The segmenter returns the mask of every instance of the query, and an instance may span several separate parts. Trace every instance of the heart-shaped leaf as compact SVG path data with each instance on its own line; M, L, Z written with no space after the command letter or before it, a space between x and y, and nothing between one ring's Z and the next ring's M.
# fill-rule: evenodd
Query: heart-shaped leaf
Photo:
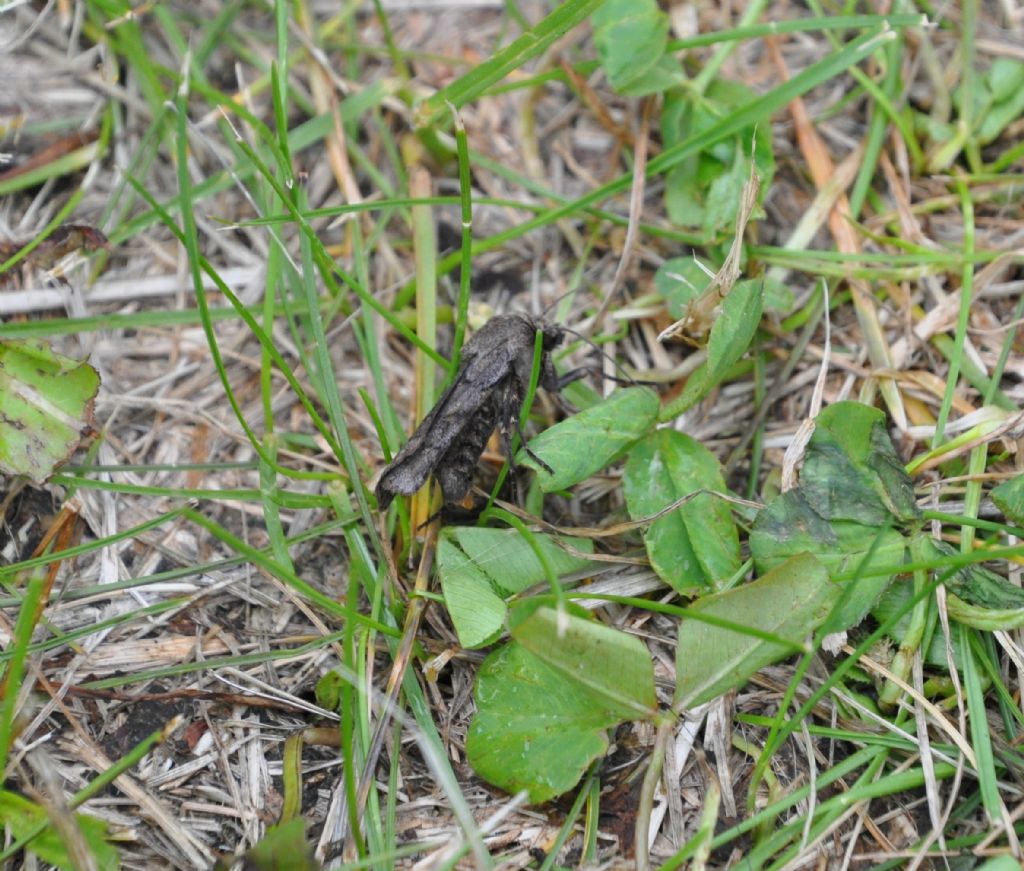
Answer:
M637 95L649 92L675 84L681 76L677 74L676 80L650 76L663 60L669 29L668 16L658 8L657 0L607 0L592 15L594 42L610 84L619 92ZM648 78L654 86L648 90L639 86Z
M26 476L36 482L42 482L51 475L56 466L66 461L78 444L85 429L91 424L93 402L99 386L99 376L91 366L56 354L44 343L33 340L0 342L0 472Z
M709 494L702 494L652 523L643 536L652 567L660 577L678 591L691 594L710 588L714 581L723 581L735 573L741 564L738 535L728 503ZM717 459L693 438L673 430L661 429L631 448L624 470L623 485L630 516L635 519L652 515L683 497L701 490L727 492Z
M857 402L845 401L826 407L816 419L814 432L808 445L800 480L800 489L815 512L830 520L849 520L871 526L883 526L894 519L906 522L916 520L919 516L912 484L885 428L885 417L881 410Z
M653 670L648 651L638 639L579 616L542 607L528 610L512 631L522 640L504 646L487 657L476 678L477 711L466 739L467 758L483 779L512 793L526 789L531 802L540 804L575 787L588 765L608 750L608 729L626 719L653 714L655 707Z
M780 495L758 513L750 538L750 548L757 572L769 572L797 554L813 553L833 576L855 574L855 579L845 594L841 608L834 616L836 632L857 625L869 611L904 562L905 540L895 529L868 526L850 521L827 521L814 511L803 496L799 488Z
M648 651L639 639L595 621L588 613L581 616L547 607L533 607L531 602L518 606L511 619L511 632L513 639L562 675L590 692L598 704L623 719L637 719L653 715L656 704L652 665Z

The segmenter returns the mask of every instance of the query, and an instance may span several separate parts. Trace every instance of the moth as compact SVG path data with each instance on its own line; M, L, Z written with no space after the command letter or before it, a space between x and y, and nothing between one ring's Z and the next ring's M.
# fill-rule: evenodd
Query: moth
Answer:
M411 495L420 489L432 473L438 479L446 504L459 503L470 489L473 471L492 433L497 427L509 452L511 430L519 431L519 414L532 374L536 333L542 332L539 384L550 392L557 392L586 373L587 369L575 369L559 377L549 354L562 342L565 330L557 325L549 324L525 314L507 314L491 318L463 347L459 369L453 381L404 446L382 473L375 490L380 509L385 510L396 495Z

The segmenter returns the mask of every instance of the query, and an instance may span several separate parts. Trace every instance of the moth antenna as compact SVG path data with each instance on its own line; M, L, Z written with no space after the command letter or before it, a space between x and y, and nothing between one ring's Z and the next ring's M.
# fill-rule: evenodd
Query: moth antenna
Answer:
M554 307L563 300L575 293L579 292L580 288L578 287L566 291L553 299L540 313L540 317L547 320L549 314Z
M612 357L604 352L587 336L567 326L559 325L564 331L571 334L587 344L601 356L607 360L623 375L623 379L618 379L611 376L601 375L616 383L643 384L648 382L639 381L631 376ZM540 317L546 321L549 312L560 302L567 297L577 292L580 288L572 288L554 298L542 311Z
M617 379L611 376L604 376L617 383L642 384L647 382L639 381L634 378L612 357L606 353L594 342L589 338L581 333L567 326L560 326L564 331L575 336L588 345L603 358L608 361L624 376L623 380Z

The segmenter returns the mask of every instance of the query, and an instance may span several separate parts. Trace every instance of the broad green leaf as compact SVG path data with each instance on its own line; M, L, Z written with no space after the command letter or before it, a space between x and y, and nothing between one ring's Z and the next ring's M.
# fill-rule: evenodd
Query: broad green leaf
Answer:
M667 215L673 224L684 227L703 227L705 212L705 189L700 180L699 166L702 162L702 156L691 157L670 169L666 176L664 197Z
M460 643L464 648L472 649L488 645L496 640L503 631L507 609L503 598L496 593L489 577L450 540L442 538L438 545L438 573L445 603Z
M43 807L15 793L0 789L0 822L9 828L16 840L27 836L41 825L46 826L41 833L30 842L27 849L46 862L59 868L74 871L76 866L61 836L49 823L49 818ZM117 850L106 840L107 830L105 822L94 817L75 813L73 818L85 843L94 857L99 868L115 871L120 867Z
M664 300L668 312L673 319L678 320L685 315L690 302L699 297L707 287L717 269L703 269L694 257L676 257L665 262L657 269L654 279L655 288Z
M840 587L830 582L824 566L808 553L794 557L752 583L705 597L689 606L689 610L778 636L793 645L803 645L809 635L825 621L840 596ZM698 620L684 618L679 630L676 659L677 679L675 706L692 707L741 685L760 668L793 654L792 647Z
M1019 475L996 486L991 492L991 498L996 505L1010 521L1019 525L1024 523L1024 475Z
M984 105L978 107L976 115L979 119L977 127L977 140L983 145L991 143L1001 135L1008 125L1018 120L1024 112L1024 63L1015 59L1002 57L994 60L991 68L984 80L985 88L979 89Z
M741 200L738 194L750 175L751 152L760 179L762 193L770 188L775 168L770 137L751 123L727 139L721 140L671 169L666 178L664 200L670 219L679 226L700 227L709 237L734 231L738 206ZM666 148L711 128L727 116L757 99L755 94L743 84L719 78L714 80L698 100L690 91L680 87L667 92L660 126ZM737 196L729 197L729 188L735 189Z
M338 711L342 699L341 690L344 679L338 671L332 669L324 674L317 682L315 688L315 696L317 704L330 711Z
M904 561L905 541L897 531L891 528L869 526L849 521L828 521L815 512L804 497L801 488L780 495L757 515L750 537L750 549L757 572L763 573L773 570L795 555L808 552L819 559L832 575L858 574L846 592L840 609L834 617L836 631L857 625L873 606L895 573L899 572ZM876 576L868 573L884 569L886 573Z
M826 408L816 419L815 431L809 443L798 488L774 499L757 517L750 539L751 552L759 571L766 571L796 553L809 552L820 558L832 575L857 574L835 618L838 629L857 624L875 604L879 596L904 563L905 541L893 525L898 522L916 522L919 516L912 485L885 429L883 412L857 402L840 402Z
M475 680L477 711L467 735L466 747L469 763L483 779L511 793L526 790L532 803L544 802L573 788L589 765L608 750L608 729L627 719L655 713L653 667L645 647L637 639L570 613L559 616L547 608L537 608L514 628L539 655L517 641L504 646L487 657Z
M816 419L814 432L808 446L800 479L800 490L814 510L822 517L834 520L849 520L871 526L881 526L896 520L907 522L916 520L919 516L912 484L885 428L885 414L878 409L856 402L837 402L824 409Z
M1020 864L1018 860L1009 855L1001 855L989 859L976 867L975 871L1019 871Z
M56 354L44 343L34 340L0 342L0 472L26 476L41 483L73 452L92 419L93 402L99 386L99 376L91 366Z
M766 274L764 278L764 308L784 315L790 313L794 307L795 296L792 290L782 282Z
M444 530L439 541L437 558L438 574L446 604L461 645L469 649L485 646L496 640L504 630L507 611L505 598L547 579L543 567L532 547L517 530L467 527L456 527ZM567 553L552 535L535 534L534 538L557 576L579 571L589 566L591 561ZM560 539L578 551L592 551L593 541L582 539Z
M305 822L300 816L291 820L269 827L261 840L244 854L244 867L249 871L317 871L323 867L315 858L305 835Z
M702 267L694 257L677 257L664 262L655 273L654 282L657 291L664 301L669 314L675 321L685 317L689 303L701 295L717 271L717 267ZM785 314L791 312L794 302L794 294L786 285L766 275L763 280L765 309Z
M945 581L946 587L961 600L966 607L961 609L963 616L970 615L970 619L959 620L976 628L990 629L998 622L997 628L1018 628L1020 615L1024 613L1024 590L980 564L969 564L958 567ZM929 558L938 560L945 556L955 556L959 552L948 543L930 538L923 542L922 554ZM987 610L993 613L986 618L983 612ZM978 625L980 620L990 625Z
M592 15L593 39L603 68L613 88L623 93L654 68L664 56L669 30L668 16L658 8L657 0L608 0Z
M978 140L983 146L993 142L1014 122L1019 120L1024 113L1024 87L1020 87L1009 99L993 104L985 114L978 131Z
M543 567L533 548L518 530L475 527L448 527L442 534L442 538L455 543L493 583L498 592L508 595L517 593L546 579ZM538 533L532 536L557 576L586 569L593 564L589 559L571 554L560 544L588 553L594 548L591 539L560 537Z
M477 709L466 738L467 760L480 777L512 794L526 789L530 803L542 803L566 792L578 783L587 766L607 752L609 743L606 730L620 721L618 716L595 706L592 697L518 644L512 643L504 646L488 656L478 672L475 692Z
M643 536L652 569L677 591L691 594L705 590L733 575L741 565L738 534L728 503L709 494L702 494L650 524ZM726 488L717 459L695 439L674 430L660 429L631 448L624 470L623 488L631 518L636 519L653 515L683 497L703 489L726 493Z
M671 55L662 55L656 63L641 75L632 79L618 90L623 96L643 96L655 93L661 93L684 84L686 79L679 61Z
M566 678L584 687L603 708L618 713L621 719L638 719L655 714L657 702L650 654L639 639L596 621L589 615L580 616L548 607L531 607L525 603L517 608L511 619L511 634L514 640Z
M998 57L993 60L992 65L985 79L988 88L995 102L1001 102L1013 99L1019 90L1024 89L1024 62L1008 57Z
M749 347L760 321L763 305L763 284L758 280L750 280L737 283L721 303L721 314L712 327L707 348L707 360L691 375L677 404L680 412L694 405L719 383L730 367L742 357Z
M554 475L542 468L523 450L517 455L516 462L536 470L542 491L549 492L564 489L585 479L617 459L633 444L648 433L655 424L660 405L658 395L647 387L630 387L616 392L603 402L574 415L546 430L530 441L529 448L552 468Z
M744 188L750 176L750 159L744 152L737 149L734 157L708 186L703 223L706 234L713 235L718 229L727 228L736 221L737 205L741 200Z

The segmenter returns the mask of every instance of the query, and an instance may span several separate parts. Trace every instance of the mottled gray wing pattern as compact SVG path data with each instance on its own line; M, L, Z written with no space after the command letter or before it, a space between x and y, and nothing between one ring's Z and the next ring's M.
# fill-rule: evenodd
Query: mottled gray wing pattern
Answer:
M381 476L376 488L379 507L384 510L396 495L410 495L420 489L443 456L459 438L475 414L489 399L490 389L477 386L464 380L461 373L444 393Z
M442 488L445 504L461 502L469 490L473 479L473 472L490 437L497 425L500 412L499 388L495 387L477 414L473 415L462 432L460 438L453 443L437 466L436 477Z
M459 501L469 489L473 468L497 424L515 424L533 359L534 338L539 325L527 315L510 314L492 318L465 344L458 375L381 476L376 488L379 507L385 509L397 494L410 495L420 489L432 472L437 474L447 503ZM546 385L555 380L550 359L544 354L541 382ZM559 340L562 333L554 328L545 329L545 351Z
M511 314L498 316L489 321L467 342L462 355L464 371L468 380L481 385L494 386L512 371L519 357L528 352L531 359L537 327L531 319L524 315Z

